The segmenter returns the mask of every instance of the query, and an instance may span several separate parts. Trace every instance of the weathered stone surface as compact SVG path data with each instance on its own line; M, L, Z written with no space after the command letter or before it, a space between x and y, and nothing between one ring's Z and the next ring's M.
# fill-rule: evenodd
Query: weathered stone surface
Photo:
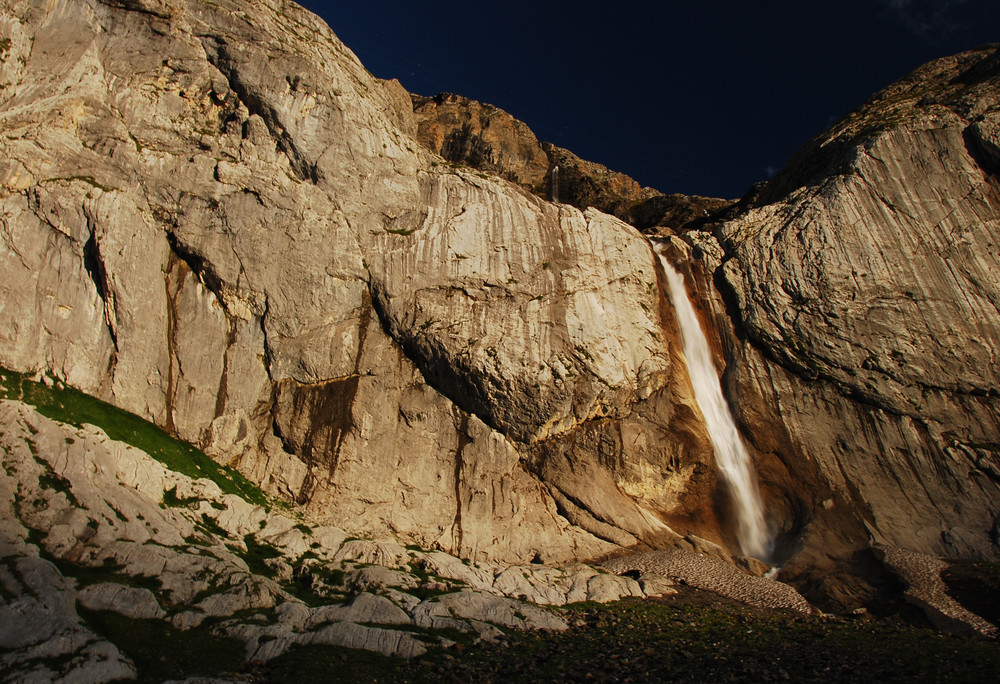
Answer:
M321 607L312 612L304 627L308 630L314 630L317 626L332 622L351 622L363 624L395 624L400 625L411 624L412 620L408 614L387 598L366 592L362 592L346 604Z
M814 609L796 590L787 584L772 579L750 575L717 558L691 551L675 550L644 553L616 558L606 561L602 566L615 573L638 572L644 574L661 576L670 579L682 579L688 585L763 608L792 610L802 612L810 612ZM612 575L597 575L603 578L628 579Z
M361 590L369 590L376 591L388 587L396 587L404 590L416 588L420 583L417 577L407 572L378 565L367 565L351 571L348 575L345 584L349 587Z
M409 555L406 549L395 542L390 540L373 541L357 539L348 541L342 545L335 557L336 560L347 560L362 563L369 563L391 568L400 568L405 566Z
M78 592L76 598L77 602L84 607L91 610L109 610L134 619L151 619L164 617L166 613L159 605L153 593L147 589L133 587L112 583L102 583L88 586Z
M587 582L587 599L599 602L606 602L610 600L617 600L624 596L643 596L642 589L636 581L630 578L607 574L596 574Z
M941 630L956 633L974 633L995 638L998 634L997 627L966 609L949 595L947 586L941 576L942 571L947 568L947 563L935 557L879 545L875 551L889 568L898 575L905 585L905 596L907 601L921 608L933 624Z
M76 428L51 421L22 403L0 400L0 486L19 494L6 500L11 523L1 528L0 599L0 645L4 667L26 681L103 681L136 676L135 668L111 643L99 640L77 615L77 606L94 611L112 611L135 620L166 619L179 630L207 629L242 641L248 661L263 663L286 652L292 645L333 644L405 657L416 657L427 649L427 632L417 635L406 628L456 629L483 640L503 635L501 628L564 629L566 624L555 614L519 599L525 597L561 605L572 600L615 599L632 594L633 581L618 577L619 591L590 591L586 585L598 572L581 564L560 568L531 564L504 571L498 564L468 564L448 554L408 549L391 540L346 540L343 531L290 518L278 511L252 505L207 480L195 480L166 468L141 451L110 439L96 427ZM329 604L309 608L287 592L309 590ZM67 577L39 554L57 558ZM333 547L311 541L303 554L305 540L331 539ZM340 592L367 588L351 599ZM425 591L441 592L434 599L422 600ZM103 574L108 580L76 586ZM28 537L41 540L41 547L25 542ZM251 545L264 557L253 560ZM509 582L514 572L524 583Z
M547 582L536 574L528 571L522 566L512 566L501 571L494 580L493 587L503 595L523 598L544 604L562 604L565 600L565 593L560 591L552 582ZM553 575L562 574L553 571Z
M477 590L489 590L494 587L496 573L501 569L497 566L478 564L474 565L442 552L432 552L418 555L418 562L423 569L431 574L450 579L458 580Z
M0 605L0 662L7 678L13 681L28 681L103 682L135 677L135 669L114 644L102 640L85 626L76 614L72 581L66 578L49 562L32 556L12 557L7 556L0 577L4 590L4 598Z
M71 586L50 563L37 558L24 557L17 560L16 565L17 578L8 574L8 578L21 586L16 586L18 598L0 607L0 625L0 644L3 648L13 650L47 641L59 634L77 627L78 620L73 607L73 592Z
M464 165L502 177L537 193L545 192L550 170L549 157L529 127L506 112L494 106L477 102L452 93L442 93L434 97L411 96L414 116L417 128L417 140L428 149L451 163Z
M575 452L573 433L605 421L601 434L671 425L672 413L634 410L638 401L662 402L696 415L683 382L660 308L655 261L639 233L603 214L540 202L498 179L448 169L418 145L413 115L398 84L375 80L317 18L287 2L171 4L168 20L117 4L90 0L59 11L12 5L8 83L0 103L5 165L3 282L9 336L0 363L23 371L41 369L151 419L274 490L306 504L311 514L357 536L397 535L487 561L566 560L599 556L616 547L671 537L659 515L680 509L677 497L655 495L713 486L690 469L710 458L703 438L623 448L612 458L592 440ZM575 459L602 473L601 461L619 464L584 497L570 474Z
M678 590L675 587L675 581L671 579L653 574L641 573L638 581L644 595L651 597L664 597L677 594Z
M469 591L462 591L444 595L437 599L437 603L445 608L448 613L458 618L473 619L519 629L531 628L558 631L568 629L567 623L554 614L541 608L502 597Z
M240 611L267 608L273 607L275 602L272 592L255 578L247 577L239 584L231 589L210 595L194 606L207 616L213 617L228 616Z
M427 651L427 647L412 634L408 632L370 627L349 622L341 622L328 625L310 634L306 638L300 639L300 643L332 645L374 651L389 656L411 658L421 655Z
M417 123L398 84L375 80L327 28L307 11L279 0L157 3L83 1L42 5L19 0L4 6L0 138L0 365L48 374L141 415L205 448L330 527L329 542L339 547L347 535L397 539L503 567L594 558L632 548L675 546L688 533L733 549L732 522L713 469L711 444L690 387L657 259L638 230L596 210L546 202L486 173L450 168L416 142ZM995 46L926 66L885 91L808 146L783 173L727 214L724 225L668 241L698 304L739 422L749 440L786 569L807 580L827 581L830 566L877 540L922 552L995 558L1000 437L994 352L1000 331L995 234L999 226L997 52ZM186 480L93 431L66 435L17 408L4 408L5 436L29 481L51 468L72 483L68 491L42 488L44 508L17 511L3 549L26 549L24 527L44 531L45 550L93 566L113 557L129 575L164 576L163 599L186 606L200 591L219 589L203 608L218 615L281 597L273 583L226 594L250 575L238 540L252 534L288 555L274 562L283 574L316 543L292 519L231 501L232 508L160 509L164 490L221 501L211 485ZM583 593L583 577L529 572L500 586L556 602ZM371 557L403 569L411 557L399 544L392 550L346 548L340 559ZM611 172L590 196L644 193ZM206 531L203 515L238 539L225 543ZM172 551L197 538L205 554ZM48 454L45 466L30 457L29 443ZM136 513L123 521L112 501ZM197 577L221 577L218 588Z
M1000 224L1000 187L991 158L991 132L999 113L997 46L931 62L882 92L805 147L783 172L757 193L738 217L718 228L727 257L720 274L732 294L731 307L752 345L736 345L730 357L729 392L748 436L759 452L758 465L778 518L807 549L793 565L823 564L822 556L845 556L867 545L870 537L916 552L955 557L996 557L996 502L1000 481L990 474L1000 430L995 349L1000 341L995 237Z

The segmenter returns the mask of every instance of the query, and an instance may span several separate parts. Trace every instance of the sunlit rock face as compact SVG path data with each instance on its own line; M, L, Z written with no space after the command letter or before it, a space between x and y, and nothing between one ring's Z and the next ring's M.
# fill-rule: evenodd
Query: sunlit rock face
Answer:
M841 506L851 509L874 539L933 554L989 557L997 554L998 446L1000 435L996 350L1000 341L1000 250L1000 182L997 175L997 128L1000 123L1000 51L992 46L931 63L881 92L803 148L785 170L745 202L739 217L717 228L726 261L715 274L730 302L737 326L749 341L732 355L731 396L743 416L747 434L764 450L779 454L796 478L818 479L831 488L829 500L816 487L806 496L795 496L810 546L810 526L829 542L834 536L820 531Z
M998 446L994 351L998 334L996 240L998 224L998 59L995 46L928 64L884 91L803 148L784 171L729 212L728 220L670 242L667 249L683 266L707 324L718 333L717 365L725 370L726 390L756 459L781 557L797 555L789 570L820 577L835 567L865 574L866 560L848 560L875 539L938 555L984 557L996 555ZM517 132L501 117L482 117L482 105L454 96L416 101L420 130L479 143L480 157ZM446 150L421 134L421 143L473 165L478 162L469 145ZM492 152L502 171L513 177L527 169L525 160ZM821 578L832 593L866 591Z
M653 253L638 231L607 215L544 202L502 179L444 165L416 142L411 100L397 83L375 80L320 20L290 2L95 2L11 4L5 12L0 115L3 137L2 364L20 370L43 370L145 416L305 506L312 516L344 525L352 533L392 533L479 559L552 561L596 557L626 546L662 544L673 536L666 524L695 517L719 539L720 528L710 504L715 487L710 445L688 385Z
M46 371L150 419L351 534L390 534L480 561L561 561L671 544L689 532L736 549L731 509L715 475L711 444L692 392L662 271L646 237L616 217L542 200L515 183L479 170L450 166L419 143L412 101L398 83L375 80L319 19L290 2L91 1L7 4L0 25L0 230L0 364L22 371ZM756 462L769 519L803 578L868 546L871 537L914 550L968 557L994 554L1000 430L996 420L998 161L996 55L990 49L936 63L894 86L806 148L787 170L710 232L688 233L664 247L686 275L740 428Z

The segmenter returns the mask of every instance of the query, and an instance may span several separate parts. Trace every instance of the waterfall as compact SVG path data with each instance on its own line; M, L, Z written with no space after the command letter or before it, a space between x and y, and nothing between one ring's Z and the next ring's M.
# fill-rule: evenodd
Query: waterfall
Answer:
M773 548L750 458L737 430L736 425L722 391L706 338L688 296L682 275L672 266L657 244L655 250L663 266L668 285L669 296L675 310L680 330L683 351L696 400L703 415L714 450L717 467L731 494L737 519L737 536L743 554L766 560Z

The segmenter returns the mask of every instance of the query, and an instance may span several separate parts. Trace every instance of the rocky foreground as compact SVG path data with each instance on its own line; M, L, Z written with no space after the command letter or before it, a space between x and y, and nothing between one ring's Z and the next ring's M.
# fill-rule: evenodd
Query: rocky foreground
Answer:
M86 617L110 612L131 622L162 621L169 631L199 631L242 641L246 662L265 663L296 645L338 645L412 659L431 647L451 644L450 636L471 635L474 640L495 638L508 629L566 630L566 621L536 604L560 605L580 601L605 601L669 591L669 583L620 577L582 564L563 568L469 564L443 553L404 548L394 541L350 539L340 529L307 523L283 506L253 504L238 494L225 494L216 482L175 472L136 447L109 439L101 429L88 425L79 428L49 420L27 404L0 401L0 442L3 448L2 514L0 636L4 668L19 680L107 681L139 674L113 642L96 633Z
M458 655L446 653L435 659L426 657L407 667L385 667L370 677L382 681L578 682L583 681L616 682L670 681L699 683L709 681L742 682L991 682L1000 663L1000 650L994 642L944 637L930 630L893 620L873 619L866 615L841 617L766 613L704 593L682 588L679 595L666 599L629 600L610 606L577 610L571 629L557 634L523 635ZM269 681L285 681L283 672L272 670L265 674ZM308 672L300 660L297 672Z
M472 563L441 552L403 546L395 541L350 538L336 527L317 525L265 496L236 475L145 423L88 398L44 378L40 384L8 372L4 376L6 400L0 401L0 446L4 449L0 490L5 507L0 528L0 658L9 681L108 681L131 678L154 679L204 671L206 652L221 653L208 670L253 673L256 678L314 656L322 662L332 648L360 649L409 661L426 656L437 667L451 667L442 654L510 647L526 632L576 634L589 624L585 612L555 608L668 596L695 589L788 616L818 614L791 586L758 575L767 568L744 559L742 570L716 545L692 537L696 547L613 558L600 567L576 564L561 567ZM927 609L950 600L935 573L921 577L904 575L917 590L918 604ZM42 412L66 418L71 415L108 420L132 442L145 445L156 457L85 422L77 426L48 418ZM993 635L997 629L977 616L951 610L948 624ZM188 654L182 664L163 665L155 654L178 651ZM915 559L889 550L886 562L898 565ZM159 448L147 446L159 434Z

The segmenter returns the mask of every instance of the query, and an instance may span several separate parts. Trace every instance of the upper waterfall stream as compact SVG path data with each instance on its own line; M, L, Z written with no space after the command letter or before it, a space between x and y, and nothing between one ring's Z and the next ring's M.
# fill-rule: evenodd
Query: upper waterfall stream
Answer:
M742 441L727 403L712 359L708 343L687 293L682 275L669 262L658 245L654 248L666 275L669 297L676 313L681 336L682 346L696 400L703 415L714 450L717 466L731 494L737 521L737 536L743 554L767 560L772 548L772 543L750 457Z

